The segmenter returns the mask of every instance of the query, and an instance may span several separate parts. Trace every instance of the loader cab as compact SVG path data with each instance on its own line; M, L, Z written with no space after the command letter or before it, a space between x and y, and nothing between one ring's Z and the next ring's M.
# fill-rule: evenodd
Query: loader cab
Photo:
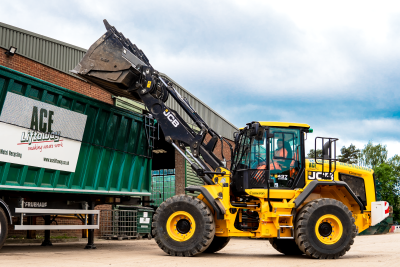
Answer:
M235 148L234 155L231 167L233 185L232 189L236 195L246 194L245 189L290 189L303 187L305 183L304 170L305 155L304 142L305 133L308 133L310 126L306 124L275 122L252 122L242 129L235 136Z

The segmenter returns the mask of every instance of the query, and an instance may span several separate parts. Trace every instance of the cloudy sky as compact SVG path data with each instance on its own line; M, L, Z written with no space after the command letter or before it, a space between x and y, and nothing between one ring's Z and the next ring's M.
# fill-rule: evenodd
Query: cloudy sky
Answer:
M369 141L388 145L389 155L400 154L400 1L236 1L105 1L101 0L93 1L0 1L3 10L0 21L18 27L60 40L86 49L106 31L101 20L107 20L146 53L154 68L167 74L239 128L249 121L290 121L310 124L315 132L308 137L322 136L339 137L338 147L352 143L361 148ZM308 141L308 149L312 147L312 141Z

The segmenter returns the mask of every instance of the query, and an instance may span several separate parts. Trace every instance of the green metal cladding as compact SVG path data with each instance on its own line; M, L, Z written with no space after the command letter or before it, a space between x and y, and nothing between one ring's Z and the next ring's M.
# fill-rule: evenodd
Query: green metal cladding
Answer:
M15 164L0 161L0 190L76 193L87 194L138 195L150 195L152 161L144 124L144 116L98 101L83 95L2 66L0 66L0 109L1 111L7 92L11 92L76 112L88 115L75 172L69 172Z

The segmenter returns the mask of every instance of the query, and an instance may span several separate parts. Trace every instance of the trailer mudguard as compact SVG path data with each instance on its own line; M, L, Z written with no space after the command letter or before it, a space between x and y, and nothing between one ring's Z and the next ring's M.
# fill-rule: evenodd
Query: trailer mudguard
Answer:
M2 208L8 216L9 224L12 224L12 219L11 212L7 204L1 199L0 200L0 208Z
M201 186L190 186L185 188L185 191L194 192L196 191L201 193L207 200L212 207L215 212L217 216L217 219L223 220L224 218L225 211L223 211L220 209L212 195L209 193L207 189Z
M327 182L323 181L311 181L306 187L302 193L296 198L294 202L295 204L295 208L298 208L305 200L314 190L317 186L322 185L331 185L340 186L344 187L358 204L362 214L365 209L366 209L364 205L351 189L348 185L348 184L342 181L331 181Z

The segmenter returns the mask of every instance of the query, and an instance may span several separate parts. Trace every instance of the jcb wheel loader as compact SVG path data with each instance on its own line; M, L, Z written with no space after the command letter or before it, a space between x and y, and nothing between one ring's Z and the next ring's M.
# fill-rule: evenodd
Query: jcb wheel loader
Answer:
M372 169L336 162L336 138L319 137L315 138L315 148L322 146L323 158L305 159L305 138L312 130L309 125L297 123L252 121L234 135L235 149L202 119L188 101L173 88L171 83L160 75L151 65L145 53L104 20L107 32L92 45L82 60L72 72L116 95L142 101L162 128L167 142L174 146L191 165L193 169L204 182L204 186L189 186L186 191L200 193L197 198L186 195L176 195L163 202L156 211L153 222L153 234L159 247L168 254L175 256L193 256L200 253L215 253L227 245L231 237L267 238L276 250L287 255L305 254L313 258L337 258L344 255L350 248L357 234L387 217L389 213L389 203L375 200L375 177ZM222 162L213 152L218 141L231 147L231 168L225 167L225 158ZM194 121L201 131L195 132L176 111L164 104L170 95L190 119ZM207 134L211 136L209 142L204 141Z

